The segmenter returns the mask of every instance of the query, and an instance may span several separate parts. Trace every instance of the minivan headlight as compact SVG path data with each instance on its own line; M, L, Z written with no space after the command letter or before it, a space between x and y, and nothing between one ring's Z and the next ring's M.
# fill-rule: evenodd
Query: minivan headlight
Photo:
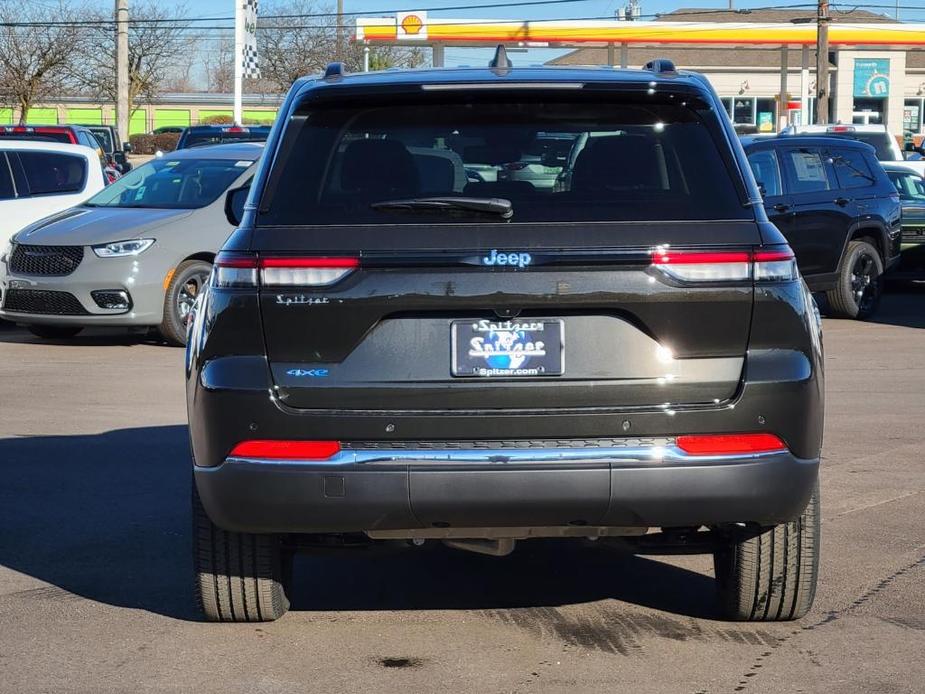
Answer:
M119 241L110 243L92 246L94 253L100 258L113 257L136 256L148 249L156 241L153 239L135 239L133 240Z

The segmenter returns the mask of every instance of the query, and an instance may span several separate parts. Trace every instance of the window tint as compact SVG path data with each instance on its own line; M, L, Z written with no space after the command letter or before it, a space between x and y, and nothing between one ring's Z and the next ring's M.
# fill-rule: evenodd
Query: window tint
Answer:
M93 135L99 142L105 152L112 153L114 149L111 133L107 128L92 128L91 131Z
M830 186L827 176L825 165L820 152L810 149L800 148L802 149L788 149L783 156L787 163L790 192L794 194L807 193L829 190Z
M85 184L87 173L86 161L81 157L57 153L20 151L18 155L24 171L31 195L48 195L74 193L82 191Z
M85 205L99 207L129 207L175 209L191 209L200 208L213 202L228 189L233 182L253 164L251 160L193 159L171 159L166 156L151 161L134 169L88 200Z
M846 149L838 149L829 151L834 167L839 188L847 189L869 187L874 184L874 178L862 152Z
M913 201L920 203L925 203L925 179L918 175L913 173L905 173L893 171L887 171L888 175L899 193L902 200Z
M266 192L262 223L293 225L322 224L374 224L456 222L473 214L456 208L438 210L373 204L415 197L456 196L509 199L514 209L513 222L742 219L749 217L722 156L718 123L714 114L670 101L637 103L634 96L607 102L598 97L579 100L512 101L501 95L477 101L432 103L318 107L293 119L286 137L292 139Z
M750 153L747 157L754 175L766 196L778 196L782 194L781 177L776 152L772 149Z
M0 153L0 200L14 199L15 195L11 171L4 153Z

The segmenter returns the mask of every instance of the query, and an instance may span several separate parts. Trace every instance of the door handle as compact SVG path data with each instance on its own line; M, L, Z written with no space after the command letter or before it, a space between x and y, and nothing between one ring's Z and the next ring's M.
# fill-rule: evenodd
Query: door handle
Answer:
M782 203L778 203L773 206L774 210L780 213L786 212L790 210L790 206Z
M843 197L839 197L833 202L837 205L841 207L845 207L849 204L850 200Z

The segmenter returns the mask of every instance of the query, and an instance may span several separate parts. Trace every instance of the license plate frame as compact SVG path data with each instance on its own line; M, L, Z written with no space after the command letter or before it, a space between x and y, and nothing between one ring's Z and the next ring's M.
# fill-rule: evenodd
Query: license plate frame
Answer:
M458 378L543 378L561 376L565 374L565 329L564 320L557 318L518 318L514 319L484 319L454 320L450 322L451 362L451 376ZM472 341L475 337L483 338L479 344Z

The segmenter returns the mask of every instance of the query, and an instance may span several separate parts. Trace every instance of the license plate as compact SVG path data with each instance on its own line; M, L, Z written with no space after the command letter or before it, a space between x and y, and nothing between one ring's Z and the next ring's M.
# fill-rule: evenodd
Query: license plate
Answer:
M451 325L452 363L452 375L459 377L525 377L556 376L564 373L564 326L562 320L546 319L513 319L509 320L482 320L454 321Z

